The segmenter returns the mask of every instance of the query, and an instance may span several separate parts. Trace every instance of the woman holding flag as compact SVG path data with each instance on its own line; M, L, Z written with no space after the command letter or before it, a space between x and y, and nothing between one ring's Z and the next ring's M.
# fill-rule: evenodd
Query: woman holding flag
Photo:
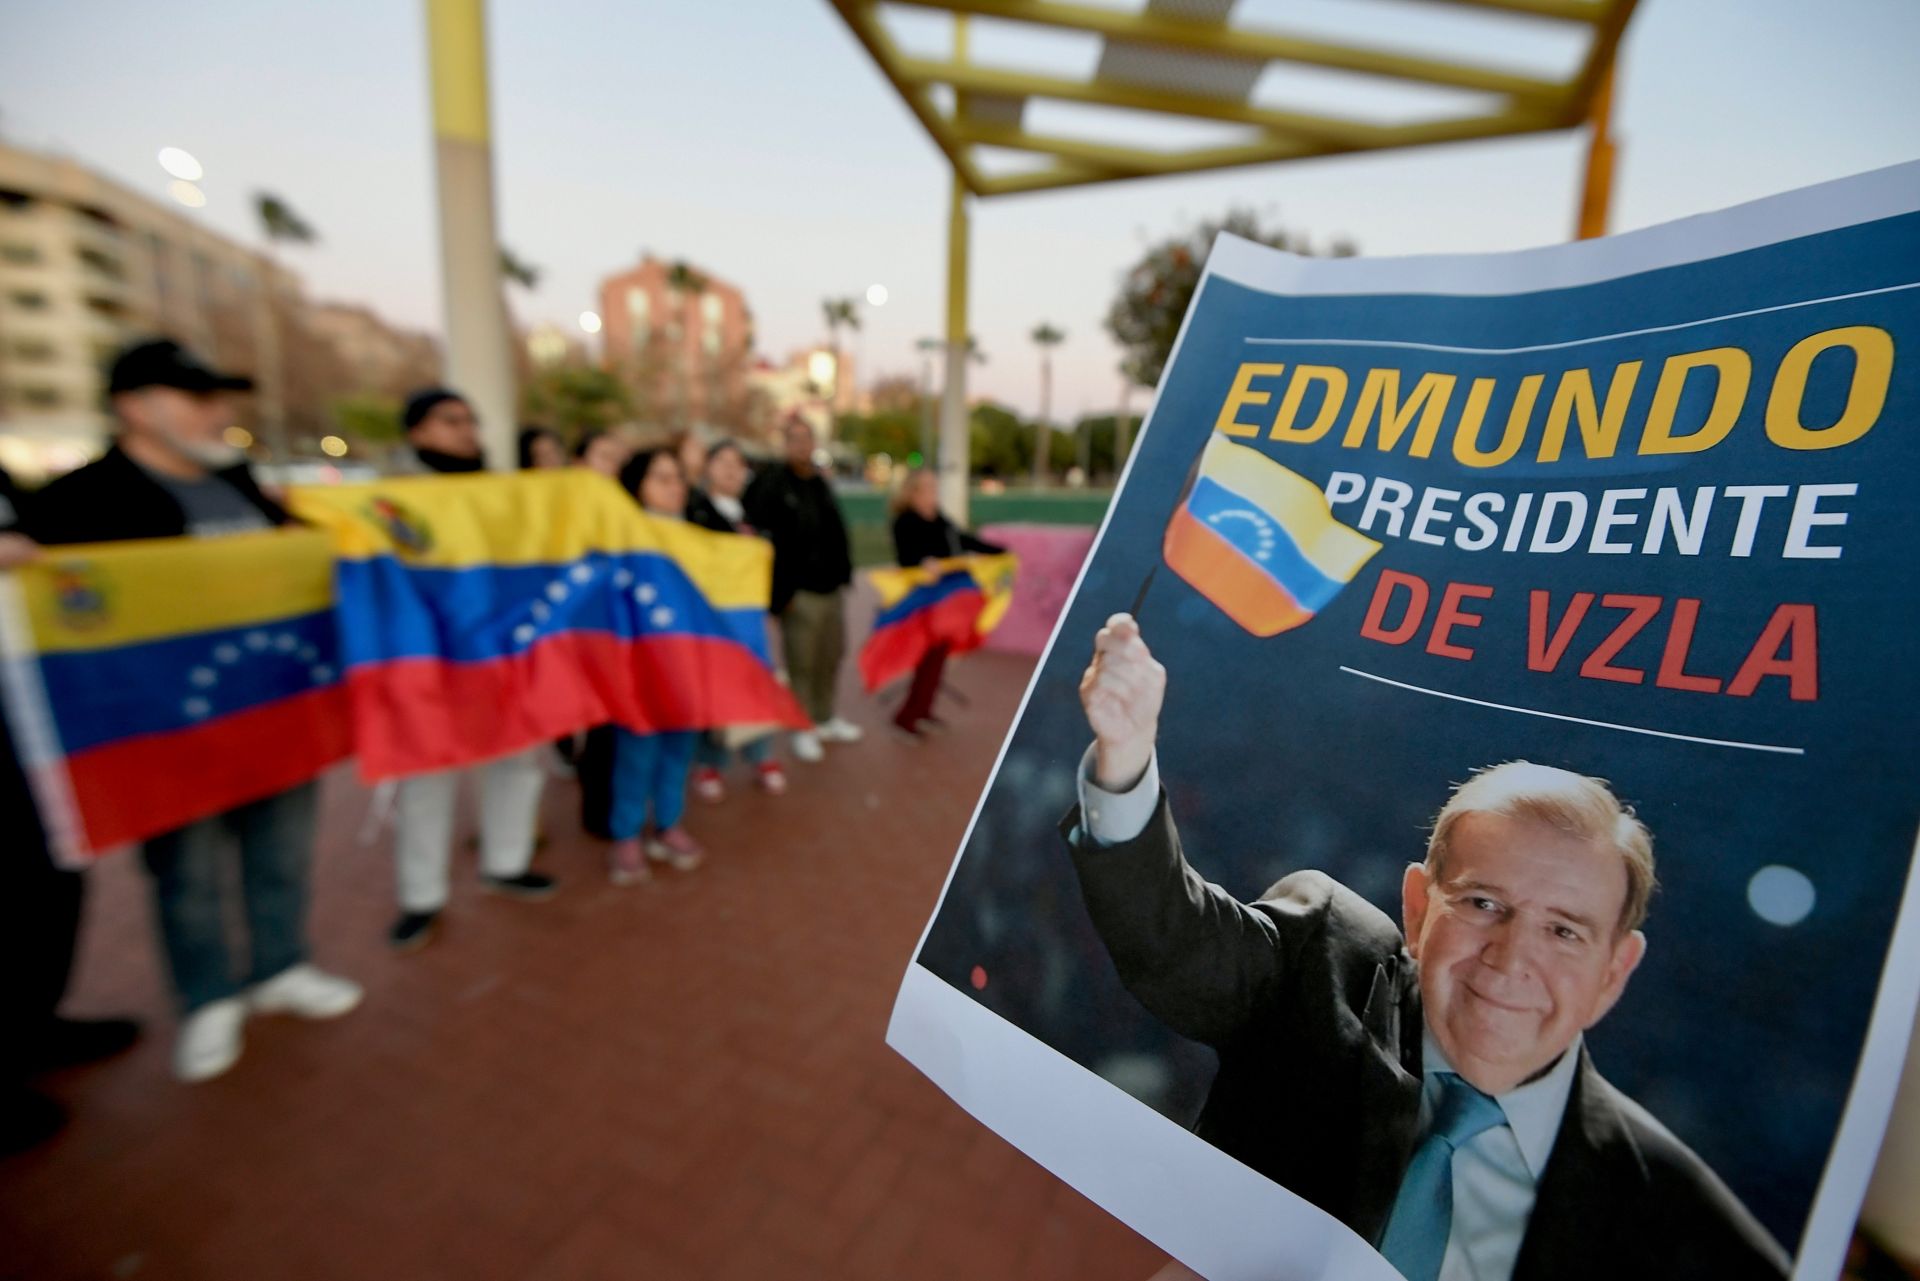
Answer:
M923 467L912 470L893 500L892 532L898 564L905 569L919 566L937 574L940 560L970 553L999 554L1006 550L959 528L939 510L937 480L933 470ZM905 735L920 737L928 730L945 727L931 713L951 646L939 643L929 648L917 664L907 697L893 723Z
M693 752L698 733L689 729L642 734L617 726L613 732L611 802L607 828L614 842L609 858L609 877L619 886L649 879L648 860L688 872L704 860L704 850L681 825ZM678 458L671 449L652 449L634 455L620 477L650 516L678 521L684 518L689 488Z

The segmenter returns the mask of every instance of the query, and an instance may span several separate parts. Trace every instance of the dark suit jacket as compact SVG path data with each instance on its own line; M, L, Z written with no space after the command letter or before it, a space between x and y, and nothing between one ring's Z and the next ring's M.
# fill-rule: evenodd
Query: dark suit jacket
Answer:
M1378 1241L1417 1139L1424 1016L1414 963L1393 920L1321 872L1295 872L1249 906L1202 879L1184 860L1165 794L1141 836L1123 845L1095 847L1070 814L1065 827L1089 911L1128 989L1171 1029L1216 1049L1220 1067L1195 1130L1210 1143L1340 1219L1369 1241ZM1539 1188L1514 1274L1515 1281L1781 1278L1789 1266L1782 1251L1705 1164L1652 1117L1601 1078L1583 1049L1564 1118Z

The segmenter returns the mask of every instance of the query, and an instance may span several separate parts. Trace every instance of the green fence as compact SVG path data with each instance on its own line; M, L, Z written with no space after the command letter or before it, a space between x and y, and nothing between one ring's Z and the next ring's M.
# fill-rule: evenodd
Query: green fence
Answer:
M1024 523L1094 526L1102 519L1111 497L1111 490L1032 491L1018 489L992 495L975 489L971 497L971 524L976 528L989 524ZM887 509L887 495L878 491L841 491L838 496L848 524L856 565L892 564L893 557Z

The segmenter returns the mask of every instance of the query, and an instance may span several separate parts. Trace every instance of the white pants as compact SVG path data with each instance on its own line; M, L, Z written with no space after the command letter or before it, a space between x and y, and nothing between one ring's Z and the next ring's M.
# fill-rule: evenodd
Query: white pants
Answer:
M480 862L482 872L489 877L512 878L527 871L533 852L538 806L545 776L541 761L542 746L477 766L412 776L400 782L397 790L395 855L398 898L403 912L435 912L447 902L454 810L460 778L470 774L480 794Z

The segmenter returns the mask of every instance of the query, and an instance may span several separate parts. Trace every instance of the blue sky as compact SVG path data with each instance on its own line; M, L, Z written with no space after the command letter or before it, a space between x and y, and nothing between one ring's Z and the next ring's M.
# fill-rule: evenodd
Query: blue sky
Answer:
M490 6L496 158L503 240L546 273L539 291L512 300L521 319L567 321L593 304L596 280L647 250L692 260L746 289L764 352L774 356L822 337L818 300L884 282L893 296L856 341L869 371L914 371L913 341L941 323L947 178L943 161L824 0L751 0L675 5L604 0L498 0ZM331 0L325 6L166 0L0 0L0 135L17 144L59 149L148 193L165 189L156 150L182 145L206 164L207 219L226 232L253 237L248 194L266 188L286 198L321 230L321 245L287 254L317 296L368 302L396 321L437 330L439 308L422 6L405 0ZM1117 353L1099 325L1120 274L1149 240L1238 204L1324 239L1345 233L1372 254L1500 250L1563 240L1573 221L1584 142L1578 134L1550 135L996 199L975 205L974 326L989 357L973 386L1031 410L1038 402L1037 358L1025 335L1043 318L1068 331L1056 358L1056 415L1109 408L1118 396ZM1615 113L1620 153L1613 225L1629 229L1920 156L1920 3L1898 0L1643 0L1624 47ZM1495 36L1483 20L1418 0L1241 0L1240 20L1338 35L1364 13L1367 39L1438 41L1495 63L1552 67L1571 51L1548 27ZM1074 52L985 35L975 50L1038 63ZM1344 87L1300 75L1282 86L1306 100L1350 102Z

